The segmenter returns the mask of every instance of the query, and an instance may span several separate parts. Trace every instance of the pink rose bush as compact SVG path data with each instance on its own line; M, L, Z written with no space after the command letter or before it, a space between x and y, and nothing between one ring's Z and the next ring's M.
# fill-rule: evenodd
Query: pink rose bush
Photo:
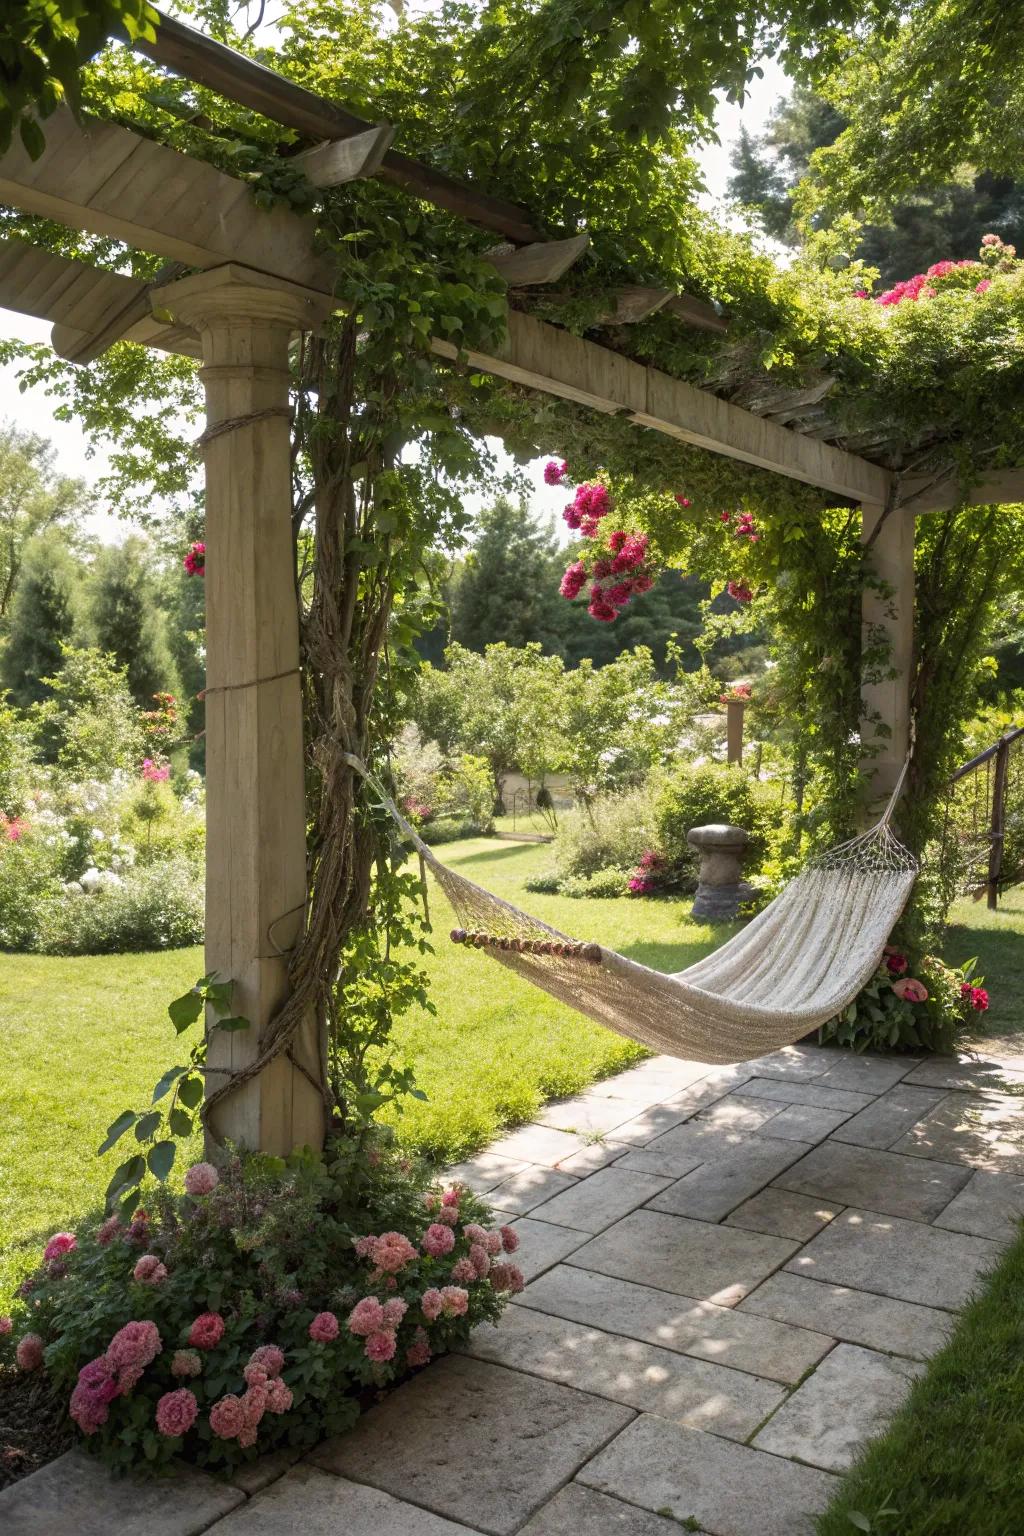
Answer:
M182 1195L161 1187L142 1210L102 1218L50 1239L9 1317L0 1318L0 1359L45 1377L64 1396L70 1420L85 1445L118 1470L156 1470L178 1456L201 1466L227 1467L283 1446L308 1447L352 1423L373 1392L465 1341L476 1322L496 1319L509 1296L523 1287L522 1274L506 1257L518 1249L518 1230L494 1224L484 1203L464 1186L426 1187L414 1164L381 1141L362 1153L360 1217L354 1234L350 1175L296 1159L270 1169L266 1160L232 1157L218 1170L201 1163L188 1170Z
M981 977L974 974L974 961L956 969L933 955L915 954L912 949L892 944L886 946L877 972L845 1012L822 1027L821 1038L862 1049L953 1051L973 1017L987 1009L990 1000Z
M186 573L190 576L205 577L205 566L206 544L201 541L195 541L189 547L182 562Z

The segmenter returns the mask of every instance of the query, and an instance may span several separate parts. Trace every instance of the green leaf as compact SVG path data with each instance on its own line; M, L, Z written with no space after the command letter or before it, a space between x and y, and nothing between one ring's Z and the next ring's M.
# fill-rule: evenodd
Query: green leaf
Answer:
M169 1091L173 1084L189 1070L187 1066L176 1066L169 1069L158 1082L153 1090L152 1103L156 1103Z
M19 128L22 142L29 156L33 161L38 160L45 150L45 137L41 128L34 118L23 116L20 121Z
M230 1013L233 983L229 981L209 982L205 990L206 1000L214 1009L217 1014L222 1016Z
M177 1147L173 1141L166 1140L156 1143L150 1150L146 1160L149 1170L159 1181L164 1182L172 1169L176 1157Z
M114 1145L136 1121L138 1114L134 1111L126 1110L109 1126L104 1141L97 1150L97 1156L101 1156L111 1149Z
M141 1190L135 1188L122 1199L119 1206L119 1215L125 1220L129 1220L141 1202Z
M248 1029L250 1025L249 1019L243 1016L229 1016L218 1019L215 1027L219 1029L231 1032Z
M150 1111L139 1119L135 1128L136 1140L140 1142L148 1140L156 1131L163 1121L163 1111Z
M195 1109L203 1099L204 1087L202 1079L197 1076L190 1076L183 1079L179 1086L178 1093L179 1100L190 1109Z
M204 1004L202 995L196 989L191 989L168 1005L168 1014L178 1035L194 1025L202 1015Z
M184 1110L176 1106L170 1110L168 1118L169 1129L174 1136L183 1138L189 1136L193 1129L193 1122L191 1116Z
M145 1174L146 1162L142 1154L135 1154L118 1167L111 1179L105 1194L105 1202L108 1207L120 1192L138 1184Z
M868 1517L859 1511L847 1511L847 1518L851 1525L862 1532L871 1533L871 1523Z

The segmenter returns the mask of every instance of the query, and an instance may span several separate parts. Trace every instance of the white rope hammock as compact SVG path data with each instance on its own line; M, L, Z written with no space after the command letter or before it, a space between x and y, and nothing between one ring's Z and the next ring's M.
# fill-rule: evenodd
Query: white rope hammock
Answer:
M870 831L812 860L747 926L713 953L677 974L661 973L602 946L577 943L441 863L356 758L347 759L366 778L446 893L464 928L452 932L453 939L476 946L561 1001L613 1030L668 1055L715 1064L751 1060L802 1038L850 1004L878 968L886 942L907 901L918 870L917 861L892 832L890 823L909 764L905 764L884 815Z

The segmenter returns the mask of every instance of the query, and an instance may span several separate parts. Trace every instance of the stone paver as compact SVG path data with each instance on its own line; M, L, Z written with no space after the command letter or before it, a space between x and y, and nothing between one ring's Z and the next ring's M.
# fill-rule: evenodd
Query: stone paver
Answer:
M114 1479L98 1459L74 1450L47 1464L0 1493L0 1529L4 1536L51 1536L66 1530L77 1536L185 1536L196 1536L245 1500L242 1491L195 1469L181 1468L172 1480Z
M632 1214L572 1253L570 1262L579 1267L644 1283L669 1292L731 1306L794 1253L799 1245L794 1242L644 1209Z
M521 1536L680 1536L680 1526L675 1522L573 1482L565 1488L523 1527Z
M729 1130L742 1131L755 1131L768 1120L781 1112L779 1107L766 1100L744 1097L741 1089L734 1093L730 1093L699 1113L698 1122L722 1126Z
M407 1536L467 1536L466 1527L398 1499L384 1492L305 1465L296 1468L214 1527L215 1536L296 1536Z
M743 1441L783 1401L784 1388L768 1380L559 1317L519 1306L511 1308L499 1324L477 1327L465 1350L473 1357L564 1384L688 1426Z
M840 1343L754 1438L752 1445L780 1456L794 1457L833 1472L846 1471L864 1442L882 1428L901 1405L914 1378L926 1368L922 1363L893 1357L847 1343Z
M821 1086L820 1082L786 1078L778 1079L758 1076L750 1079L743 1087L743 1094L790 1104L799 1104L853 1114L866 1107L872 1102L873 1096L867 1093L838 1088Z
M612 1163L629 1151L629 1147L618 1142L605 1139L600 1139L592 1142L560 1161L557 1171L579 1177L584 1177Z
M491 1153L510 1159L552 1167L559 1164L567 1157L582 1150L588 1143L579 1135L543 1125L531 1124L522 1127L503 1138L492 1146ZM509 1169L509 1173L520 1170Z
M924 1361L945 1345L955 1321L949 1312L781 1272L772 1276L741 1302L737 1314L751 1313L825 1333L876 1350Z
M837 1203L814 1198L779 1188L770 1187L763 1190L731 1213L726 1219L726 1224L804 1242L808 1240L839 1213L841 1206Z
M894 1144L893 1151L914 1157L942 1160L986 1171L1024 1175L1024 1098L995 1094L982 1096L953 1091Z
M985 1091L1004 1092L1008 1084L1015 1084L1021 1079L1020 1071L1007 1071L996 1062L965 1057L957 1059L941 1056L927 1059L903 1080L910 1085L972 1091Z
M787 1271L826 1282L953 1311L961 1308L999 1256L999 1245L985 1238L956 1233L890 1216L848 1208L817 1236L786 1266Z
M485 1194L509 1177L528 1168L530 1164L525 1159L502 1156L487 1150L464 1162L453 1166L446 1170L445 1177L449 1182L463 1183L478 1193Z
M675 1521L696 1520L701 1529L715 1536L814 1536L814 1516L825 1508L839 1481L828 1473L649 1416L636 1420L578 1474L579 1482L654 1511L670 1510Z
M841 1053L837 1062L818 1081L824 1086L876 1094L880 1094L892 1088L916 1067L920 1065L921 1059L917 1057L856 1054L847 1051Z
M894 1143L919 1120L937 1106L943 1096L942 1090L911 1087L901 1083L880 1097L866 1108L849 1119L833 1133L833 1139L853 1144L881 1149L891 1148Z
M966 1183L969 1173L950 1164L903 1157L895 1153L830 1141L813 1149L808 1155L788 1168L776 1181L778 1186L819 1198L830 1198L846 1205L921 1221L932 1220Z
M460 1355L440 1361L369 1411L351 1431L321 1445L310 1457L317 1466L367 1484L493 1536L510 1536L634 1416L630 1408L531 1376Z
M802 1326L794 1327L707 1302L672 1294L621 1279L563 1265L549 1271L517 1298L519 1305L756 1375L790 1384L797 1382L832 1346L833 1339Z
M712 1222L719 1221L739 1205L770 1183L774 1178L808 1151L807 1144L781 1139L768 1139L751 1135L738 1146L722 1152L721 1156L709 1155L709 1160L651 1200L651 1208Z
M839 1053L825 1050L813 1045L798 1045L783 1048L778 1051L746 1063L747 1069L755 1076L798 1082L815 1080L830 1070L841 1058Z
M1003 1243L1009 1242L1016 1234L1024 1209L1024 1178L1015 1175L980 1171L973 1174L965 1186L935 1220L936 1226L984 1237Z
M560 1193L574 1186L579 1181L575 1174L536 1165L531 1165L505 1180L488 1193L489 1203L499 1210L516 1215L523 1215Z
M593 1233L600 1232L668 1187L671 1180L642 1173L626 1171L614 1165L595 1173L572 1188L558 1194L534 1211L535 1218Z
M746 1077L732 1078L719 1074L696 1082L660 1103L645 1110L632 1119L615 1128L615 1140L639 1147L643 1147L669 1130L689 1120L702 1110L725 1098L746 1082Z
M252 1461L241 1463L226 1474L227 1481L251 1497L282 1477L301 1458L302 1451L288 1448L273 1452L269 1452Z
M622 1097L630 1097L647 1088L657 1089L657 1100L667 1099L693 1083L710 1076L718 1070L707 1065L660 1055L641 1063L637 1066L595 1085L594 1092L606 1088Z
M762 1126L761 1134L769 1137L790 1139L808 1144L814 1144L823 1140L850 1118L848 1111L828 1109L813 1106L794 1104L783 1107Z
M594 1096L587 1094L550 1104L537 1115L537 1123L571 1132L609 1134L618 1126L636 1117L641 1107L634 1101L605 1096Z
M516 1256L516 1261L528 1282L568 1256L589 1240L589 1234L528 1216L515 1219L512 1223L520 1237L521 1247Z

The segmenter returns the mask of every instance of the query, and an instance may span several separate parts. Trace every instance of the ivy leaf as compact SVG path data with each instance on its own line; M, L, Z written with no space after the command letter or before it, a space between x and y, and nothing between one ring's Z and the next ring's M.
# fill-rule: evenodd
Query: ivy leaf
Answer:
M152 1100L154 1104L168 1092L176 1080L183 1076L189 1069L184 1066L176 1066L169 1069L158 1082L154 1088Z
M97 1150L97 1156L101 1156L111 1149L114 1145L136 1121L137 1115L135 1111L126 1110L109 1126L104 1141Z
M196 1023L202 1014L204 1005L203 997L195 989L191 989L185 994L171 1002L168 1007L168 1014L178 1034L182 1033Z
M204 1091L202 1079L193 1075L183 1079L178 1090L178 1098L188 1109L195 1109L202 1100Z
M214 1009L217 1014L222 1016L230 1013L233 984L229 981L224 982L211 982L206 988L206 1000Z
M112 1177L105 1194L105 1202L108 1207L121 1191L129 1189L140 1182L146 1170L146 1161L141 1154L135 1154L120 1165Z
M173 1141L165 1140L157 1143L150 1149L146 1161L150 1171L160 1182L164 1182L172 1169L176 1157L177 1147Z
M136 1141L143 1142L149 1140L163 1121L163 1111L150 1111L139 1119L135 1128Z

